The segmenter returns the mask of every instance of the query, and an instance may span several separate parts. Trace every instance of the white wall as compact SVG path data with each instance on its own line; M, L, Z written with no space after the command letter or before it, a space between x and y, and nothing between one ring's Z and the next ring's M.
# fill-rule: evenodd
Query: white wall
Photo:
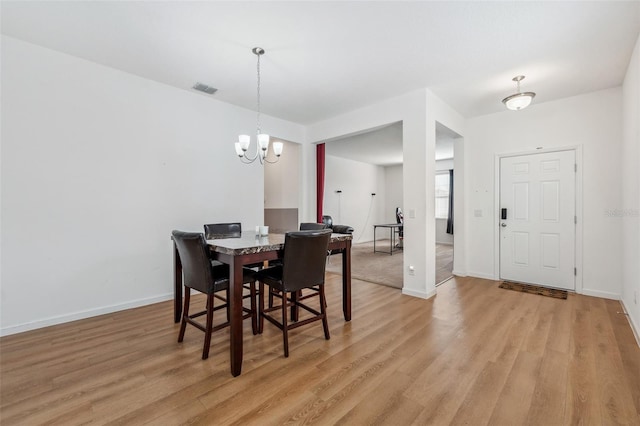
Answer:
M301 178L301 164L300 145L292 142L283 141L283 153L278 162L264 165L264 208L269 209L300 208ZM273 141L281 139L278 138L272 138Z
M570 98L534 105L522 111L507 111L468 120L465 138L465 156L474 160L465 167L467 224L466 229L468 275L498 279L494 254L498 212L495 206L495 156L499 154L535 151L536 147L553 148L580 146L582 151L581 173L583 177L582 203L582 217L578 217L584 232L576 238L583 241L582 254L583 266L578 265L578 281L582 281L582 293L596 296L618 298L621 292L622 227L620 218L611 217L606 213L621 206L621 154L622 134L621 88L613 88ZM474 210L482 211L482 217L474 217Z
M185 90L181 90L4 36L2 40L2 91L1 322L2 335L168 299L172 294L172 248L169 235L172 229L201 231L204 222L239 220L249 228L263 221L263 166L241 164L233 152L232 142L255 126L255 113ZM264 116L263 129L292 141L304 141L304 127Z
M397 223L395 212L397 207L402 208L404 213L403 200L403 165L397 165L395 166L385 166L385 204L382 221L379 223Z
M347 225L354 227L354 243L373 241L373 224L383 223L385 200L385 171L384 167L338 157L326 155L325 169L332 172L325 175L325 192L323 210L324 214L332 216L334 224ZM343 191L337 194L338 190Z
M623 230L622 289L622 301L636 330L637 338L640 333L640 200L640 174L638 170L640 163L640 38L639 36L626 75L622 91L623 104L622 189L621 218Z

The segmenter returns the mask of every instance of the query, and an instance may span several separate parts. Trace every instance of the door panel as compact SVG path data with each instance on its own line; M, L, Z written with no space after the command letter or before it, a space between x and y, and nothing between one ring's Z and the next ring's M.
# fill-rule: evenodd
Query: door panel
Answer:
M575 286L574 268L575 264L575 153L573 150L500 158L500 209L507 208L507 218L500 221L500 279L574 290Z

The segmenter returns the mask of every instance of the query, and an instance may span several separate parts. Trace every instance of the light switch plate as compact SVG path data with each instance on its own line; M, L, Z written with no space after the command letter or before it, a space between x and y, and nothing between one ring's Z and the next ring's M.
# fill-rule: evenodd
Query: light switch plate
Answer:
M482 217L483 215L483 213L481 209L475 209L474 212L474 217Z
M409 218L415 218L416 216L415 209L409 209Z

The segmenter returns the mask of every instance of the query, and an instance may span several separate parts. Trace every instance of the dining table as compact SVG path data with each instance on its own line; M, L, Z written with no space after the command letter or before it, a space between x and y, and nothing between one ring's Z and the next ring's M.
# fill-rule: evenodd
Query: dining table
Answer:
M208 245L212 259L228 264L230 268L229 287L230 357L231 372L234 377L241 374L243 357L243 320L242 316L243 290L242 280L244 266L283 258L285 235L272 233L262 236L252 231L243 231L239 237L207 240ZM351 321L351 255L352 235L332 233L328 248L331 254L342 253L342 286L343 300L342 307L345 321ZM183 284L182 266L177 249L174 242L174 321L177 323L181 321L182 312Z

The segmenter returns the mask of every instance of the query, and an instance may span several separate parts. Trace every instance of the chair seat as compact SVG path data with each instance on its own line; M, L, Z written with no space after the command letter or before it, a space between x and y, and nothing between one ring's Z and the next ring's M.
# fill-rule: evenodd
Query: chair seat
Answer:
M283 273L283 264L279 264L274 266L263 269L255 273L254 277L256 281L261 281L270 286L280 291L283 291L283 285L282 281Z

